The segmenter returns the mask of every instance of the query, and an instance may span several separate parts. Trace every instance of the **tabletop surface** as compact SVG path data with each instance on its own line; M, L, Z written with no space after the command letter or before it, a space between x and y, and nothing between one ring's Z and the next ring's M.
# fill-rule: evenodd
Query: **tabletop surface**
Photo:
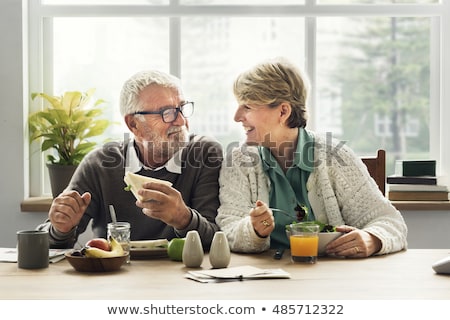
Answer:
M167 258L153 258L145 260L133 260L116 272L108 273L80 273L74 270L66 260L52 264L46 269L32 270L18 269L16 263L0 263L0 299L113 299L117 300L156 299L196 299L205 300L268 299L272 300L283 299L338 299L450 299L450 275L440 275L435 273L431 266L435 262L450 255L450 249L411 249L397 253L361 259L320 258L316 264L300 264L291 262L289 252L285 253L281 260L273 259L273 251L257 254L232 254L229 267L248 265L266 269L280 268L290 273L291 279L276 279L250 280L215 283L201 283L185 278L186 271L199 269L188 269L180 262L171 261ZM200 269L210 269L209 258L206 254Z

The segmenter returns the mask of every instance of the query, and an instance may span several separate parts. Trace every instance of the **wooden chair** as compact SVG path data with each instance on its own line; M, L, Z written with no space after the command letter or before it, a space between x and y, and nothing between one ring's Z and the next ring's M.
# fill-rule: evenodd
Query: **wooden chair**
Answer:
M367 167L370 174L373 178L377 184L381 192L385 195L386 185L386 155L385 150L379 149L376 156L370 157L361 157L361 159Z

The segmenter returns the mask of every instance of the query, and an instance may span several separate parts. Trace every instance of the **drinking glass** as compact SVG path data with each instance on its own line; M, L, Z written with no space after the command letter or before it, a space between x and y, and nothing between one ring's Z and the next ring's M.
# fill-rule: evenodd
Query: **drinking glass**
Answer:
M111 236L119 242L122 246L124 250L124 251L128 253L128 255L126 263L130 263L130 233L131 235L130 223L126 222L112 222L107 224L107 232L108 238Z
M290 241L291 257L293 262L316 263L318 254L318 245L319 239L318 235L319 231L319 225L309 222L302 222L298 223L289 225L290 233Z

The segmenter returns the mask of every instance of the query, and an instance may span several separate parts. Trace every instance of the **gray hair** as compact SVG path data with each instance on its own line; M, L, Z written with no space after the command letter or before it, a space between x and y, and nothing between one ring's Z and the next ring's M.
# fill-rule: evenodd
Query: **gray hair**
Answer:
M125 82L122 88L120 96L120 111L122 116L136 112L141 110L140 99L140 94L142 90L150 85L156 85L168 88L172 88L182 92L181 83L180 79L172 75L156 70L140 71L134 75Z

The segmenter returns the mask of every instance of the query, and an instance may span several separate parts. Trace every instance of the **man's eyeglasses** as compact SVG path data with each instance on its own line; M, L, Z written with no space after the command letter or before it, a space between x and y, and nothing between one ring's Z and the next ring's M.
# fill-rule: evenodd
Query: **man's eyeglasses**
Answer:
M139 111L132 113L135 115L139 115L158 114L161 116L163 121L167 123L171 123L177 119L179 112L180 114L180 111L184 118L188 118L189 117L193 114L194 108L194 102L189 102L189 101L184 103L178 107L166 107L159 111Z

